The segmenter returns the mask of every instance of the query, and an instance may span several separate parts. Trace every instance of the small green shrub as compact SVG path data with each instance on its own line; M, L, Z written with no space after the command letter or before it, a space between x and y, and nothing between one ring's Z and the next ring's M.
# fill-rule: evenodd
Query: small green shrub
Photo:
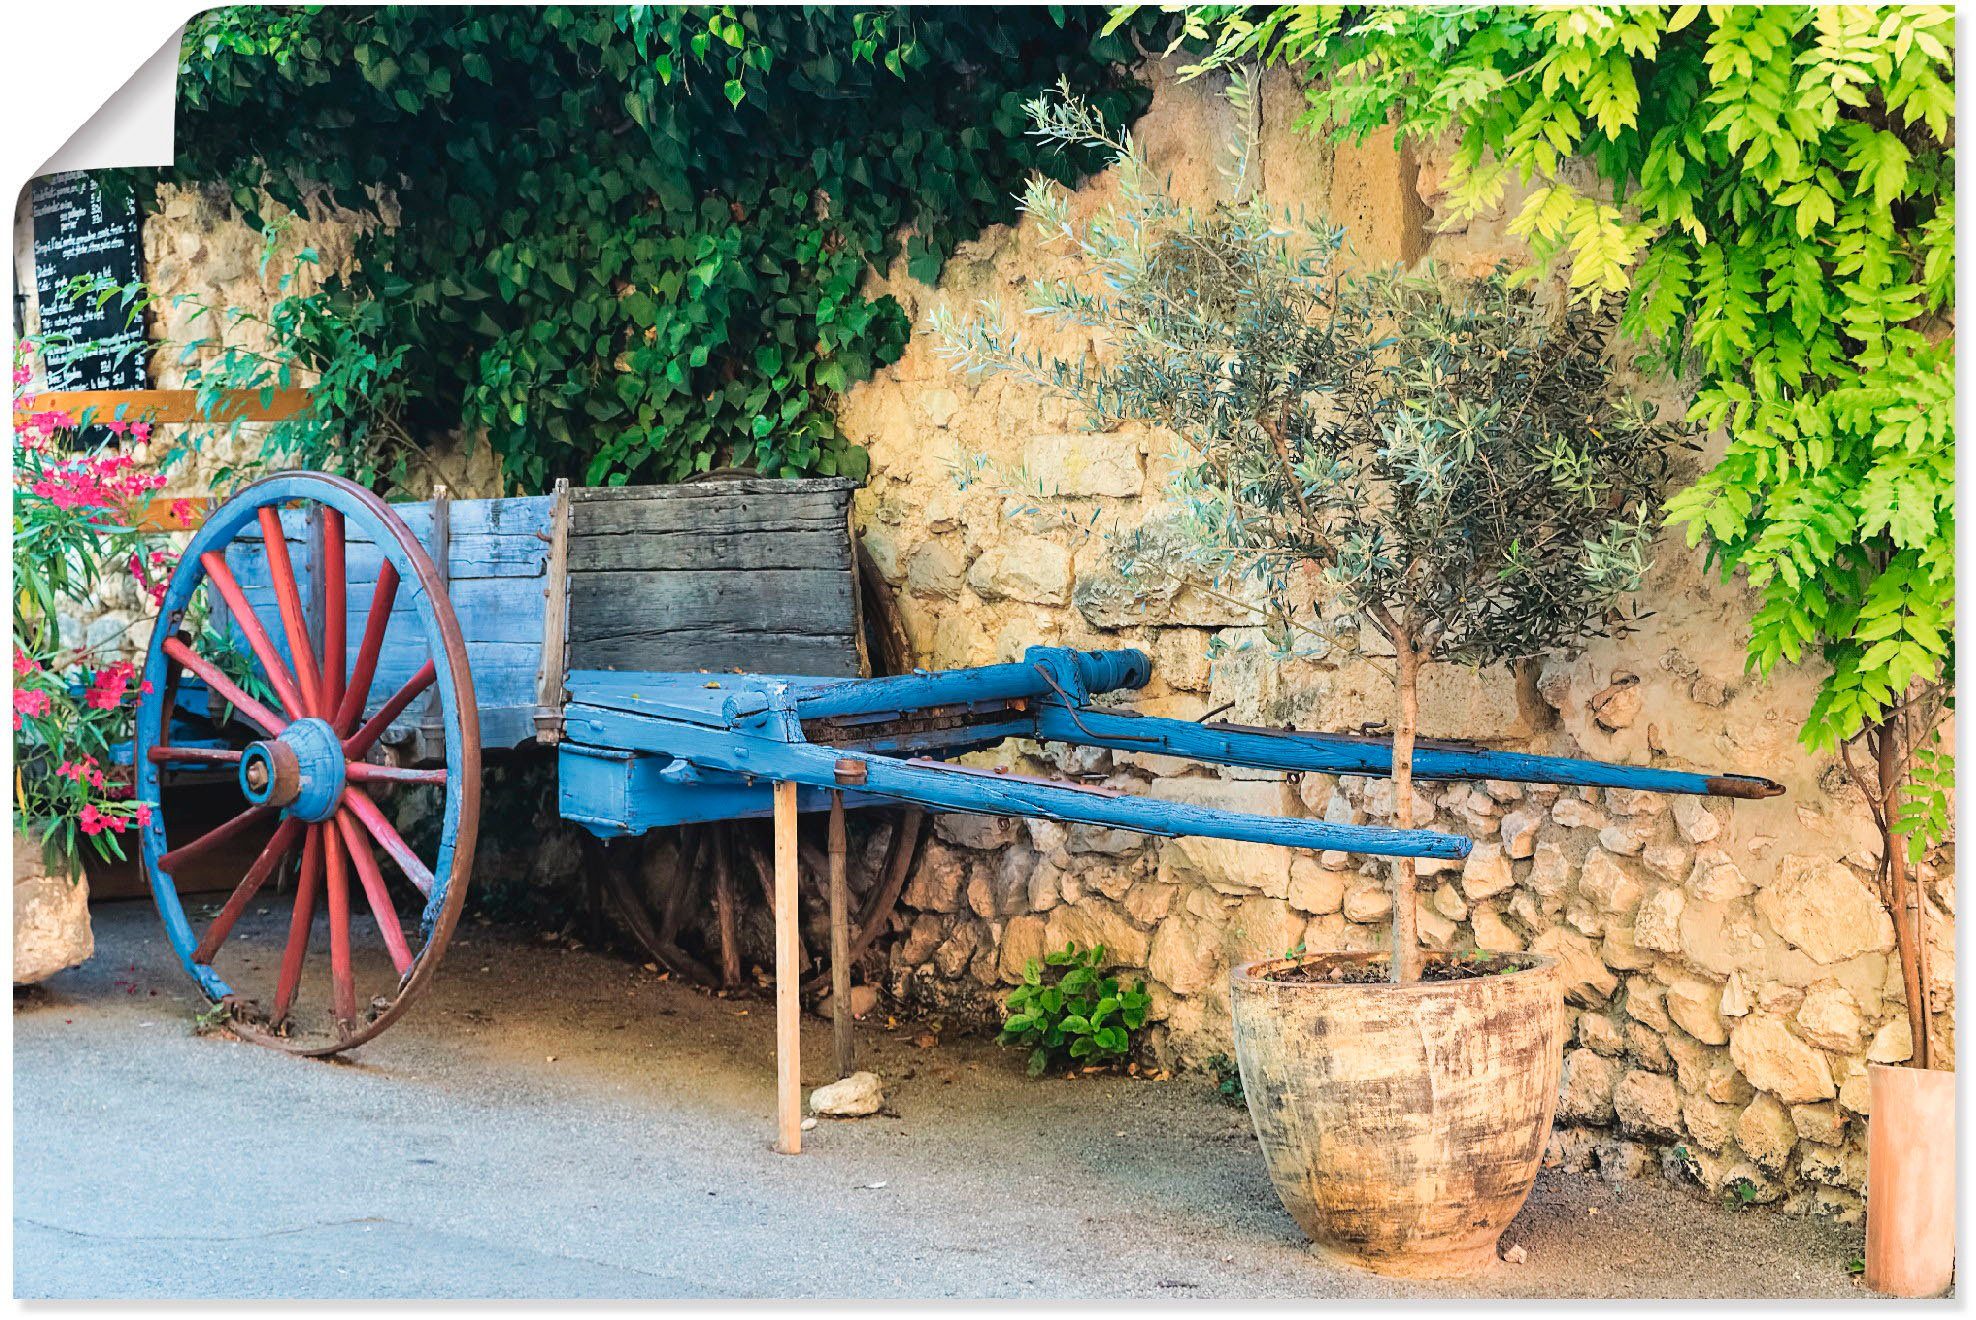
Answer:
M1143 1026L1150 1003L1143 980L1124 991L1116 977L1102 974L1103 944L1080 951L1074 940L1063 948L1046 954L1041 965L1033 958L1027 961L1023 982L1004 1001L1005 1016L998 1042L1030 1048L1029 1075L1040 1075L1055 1058L1096 1064L1122 1060L1131 1053L1133 1033ZM1062 971L1050 980L1048 968Z
M1241 1107L1246 1105L1246 1099L1238 1064L1226 1054L1217 1052L1207 1059L1206 1064L1216 1083L1215 1090L1220 1099L1230 1106Z

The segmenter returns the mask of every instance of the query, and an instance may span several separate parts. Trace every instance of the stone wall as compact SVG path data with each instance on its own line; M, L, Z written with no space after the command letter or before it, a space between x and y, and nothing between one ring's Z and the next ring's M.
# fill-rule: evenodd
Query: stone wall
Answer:
M1567 660L1485 673L1439 666L1426 681L1422 731L1510 748L1772 776L1789 788L1777 801L1733 804L1508 785L1421 786L1415 821L1482 841L1466 864L1426 864L1420 928L1438 948L1541 949L1565 961L1573 1022L1553 1158L1620 1178L1658 1167L1688 1184L1852 1216L1863 1180L1864 1061L1907 1056L1903 995L1888 922L1871 894L1876 835L1835 761L1805 754L1795 736L1818 676L1806 668L1759 681L1744 676L1748 593L1705 572L1698 554L1663 536L1638 631ZM1138 708L1190 719L1226 705L1233 720L1345 730L1387 717L1391 686L1340 636L1332 654L1275 664L1242 604L1189 588L1152 603L1129 599L1108 567L1103 533L1157 516L1172 461L1168 438L1135 429L1080 433L1063 405L1019 384L952 375L922 331L899 363L844 398L840 421L875 459L857 514L867 545L894 586L921 662L942 667L1015 658L1027 644L1144 647L1156 662ZM1026 959L1070 941L1105 944L1119 965L1145 977L1155 1002L1149 1049L1167 1066L1196 1067L1230 1048L1225 974L1233 962L1289 950L1382 948L1391 907L1378 869L1355 858L1209 840L1154 841L1117 831L944 816L906 893L889 950L889 990L904 1003L988 1020ZM1264 85L1260 186L1268 197L1345 223L1358 261L1436 259L1479 270L1516 251L1500 216L1448 234L1430 228L1438 161L1411 163L1383 140L1335 151L1293 131L1298 94L1273 80ZM156 338L181 342L200 333L169 300L189 291L222 308L266 311L295 249L314 246L327 273L349 262L355 217L322 210L299 219L264 272L258 240L218 192L172 192L145 227L147 277L164 297ZM1013 744L978 760L1081 776L1157 797L1260 812L1378 823L1393 815L1386 781L1207 770L1163 757ZM997 228L962 248L933 289L910 280L902 263L877 282L922 323L934 305L965 312L987 297L1017 316L1027 280L1069 272L1027 226ZM1217 167L1238 121L1215 89L1154 73L1159 91L1137 134L1182 195L1206 201L1224 188ZM1923 869L1936 935L1931 1003L1945 1034L1954 1022L1953 863L1947 852ZM536 812L533 844L488 835L479 871L573 871L571 841ZM201 493L214 470L253 451L255 428L207 435L168 493ZM142 593L110 581L99 612L72 625L145 643ZM485 453L445 446L439 471L459 495L498 493ZM1112 183L1101 177L1075 195L1080 213L1104 202ZM153 384L182 384L176 353L159 354ZM1074 350L1091 344L1025 327L1032 338ZM1052 497L1009 494L998 469Z
M1422 862L1421 931L1434 947L1545 951L1564 960L1573 1025L1553 1159L1623 1178L1656 1166L1707 1189L1854 1216L1863 1184L1864 1063L1909 1055L1893 929L1871 889L1878 840L1835 760L1805 754L1795 735L1819 676L1808 667L1759 682L1743 674L1749 596L1712 575L1676 535L1663 535L1641 603L1649 612L1636 631L1567 660L1483 673L1443 666L1429 674L1422 731L1509 748L1774 777L1788 787L1784 798L1749 804L1493 783L1418 788L1415 821L1481 841L1466 863ZM857 507L866 543L894 585L922 663L938 667L1014 659L1028 643L1145 648L1156 665L1138 708L1188 719L1227 705L1231 720L1347 730L1389 715L1391 686L1342 639L1333 654L1276 664L1240 604L1188 589L1151 603L1129 601L1108 567L1104 533L1158 516L1171 442L1137 429L1081 434L1063 405L1020 383L952 374L921 331L899 364L847 395L840 420L873 454L873 476ZM906 892L889 988L905 1001L991 1017L1027 959L1069 941L1105 944L1115 964L1145 976L1155 1004L1149 1046L1160 1061L1185 1068L1230 1051L1226 979L1231 962L1287 951L1383 948L1392 904L1375 862L1193 838L1159 842L1111 830L947 816ZM1479 271L1518 253L1499 217L1444 234L1430 225L1438 162L1411 163L1383 140L1330 152L1292 130L1301 99L1275 80L1264 87L1261 186L1269 198L1344 222L1358 261L1430 258ZM1387 781L1209 770L1156 756L1011 744L977 760L1080 777L1161 799L1377 824L1393 815ZM882 281L921 325L936 305L967 315L985 298L1017 320L1028 281L1073 272L1026 224L966 244L932 289L894 268ZM1138 137L1181 196L1206 201L1225 189L1216 168L1235 121L1214 87L1161 77ZM1946 1032L1953 1012L1952 861L1925 868L1936 911L1932 1003ZM1030 320L1024 337L1072 355L1093 349L1088 334L1057 333ZM1101 176L1073 198L1079 216L1106 202L1113 183Z

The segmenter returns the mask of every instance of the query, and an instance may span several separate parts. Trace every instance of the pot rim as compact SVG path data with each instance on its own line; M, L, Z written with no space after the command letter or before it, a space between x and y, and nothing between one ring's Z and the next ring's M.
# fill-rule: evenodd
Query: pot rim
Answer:
M1954 1068L1938 1068L1922 1067L1910 1062L1886 1063L1875 1061L1869 1061L1866 1065L1869 1076L1878 1073L1908 1073L1928 1075L1938 1075L1952 1079L1957 1074Z
M1512 980L1554 971L1560 963L1555 956L1532 953L1505 955L1531 960L1535 965L1485 978L1468 978L1444 981L1418 981L1399 985L1389 981L1366 983L1300 981L1290 982L1272 980L1261 974L1266 970L1323 963L1359 963L1388 960L1391 954L1383 952L1317 952L1289 958L1277 957L1257 960L1235 966L1230 972L1230 987L1267 987L1292 992L1369 992L1395 994L1463 992L1480 984Z

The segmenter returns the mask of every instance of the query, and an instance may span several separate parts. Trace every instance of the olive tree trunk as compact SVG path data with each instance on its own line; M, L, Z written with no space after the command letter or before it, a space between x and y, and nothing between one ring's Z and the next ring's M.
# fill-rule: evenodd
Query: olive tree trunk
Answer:
M1913 1066L1932 1068L1933 1045L1929 993L1928 943L1925 919L1925 897L1907 865L1907 839L1895 829L1904 769L1904 714L1896 712L1881 723L1874 733L1882 842L1882 898L1893 918L1898 959L1905 993L1911 1037Z
M1418 682L1422 661L1411 629L1398 629L1392 637L1396 659L1396 697L1391 778L1395 796L1396 825L1403 830L1414 826L1413 809L1412 763L1418 719ZM1412 857L1393 857L1392 979L1396 984L1418 981L1423 965L1417 927L1417 863Z

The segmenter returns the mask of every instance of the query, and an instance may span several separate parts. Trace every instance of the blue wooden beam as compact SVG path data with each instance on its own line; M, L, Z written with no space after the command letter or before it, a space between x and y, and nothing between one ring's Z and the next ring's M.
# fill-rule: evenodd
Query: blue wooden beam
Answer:
M930 762L906 761L867 752L827 748L739 729L719 730L575 703L566 710L565 734L569 741L599 747L668 754L701 769L819 788L854 787L866 793L946 811L1041 818L1129 830L1164 837L1185 835L1394 856L1460 859L1471 850L1470 839L1426 830L1398 830L1332 823L1316 819L1263 817L1073 785L979 772ZM590 819L609 814L606 804L571 802L566 794L563 806ZM663 787L647 783L640 793L663 793Z
M1393 758L1390 740L1213 723L1203 724L1091 708L1073 709L1055 701L1037 707L1037 737L1047 740L1161 754L1215 763L1285 771L1391 776ZM1570 758L1428 744L1415 748L1413 774L1424 779L1461 780L1495 779L1504 781L1637 789L1657 792L1761 799L1783 793L1783 787L1765 778L1741 775L1713 775Z

